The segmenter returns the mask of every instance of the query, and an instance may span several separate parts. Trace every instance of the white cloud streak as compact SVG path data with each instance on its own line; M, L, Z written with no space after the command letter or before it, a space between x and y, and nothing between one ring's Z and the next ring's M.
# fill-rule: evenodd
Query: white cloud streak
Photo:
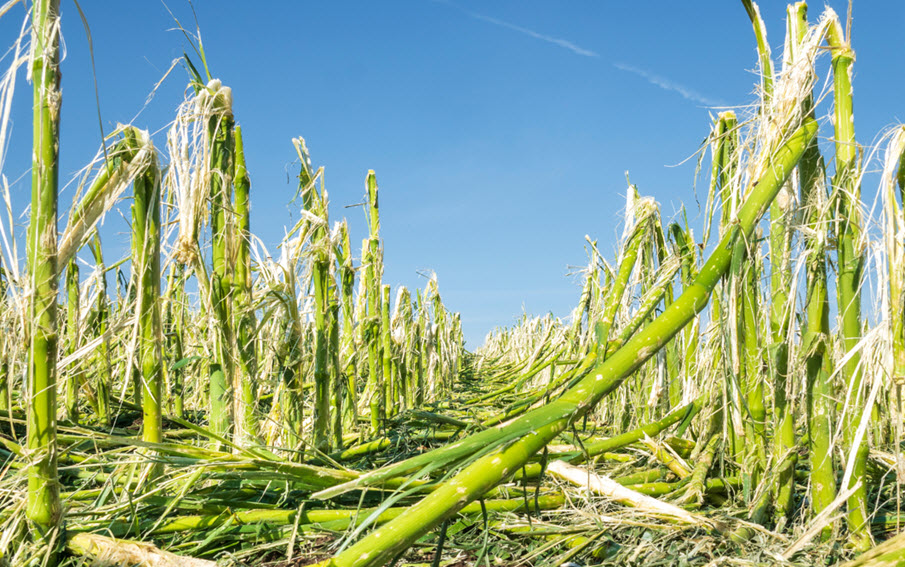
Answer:
M434 2L446 5L459 11L474 19L526 35L532 38L549 43L568 50L575 54L586 57L599 58L599 54L594 51L582 47L568 40L547 35L512 23L471 11L449 0L433 0ZM676 82L632 65L617 62L612 65L618 69L638 76L644 79L649 83L664 90L676 93L686 100L707 106L726 106L721 100L712 99Z
M596 52L581 47L567 40L550 36L507 22L498 19L468 11L465 11L470 17L512 30L536 39L556 45L569 50L578 55L589 57L599 57Z
M721 101L712 99L700 94L695 91L673 81L634 66L622 63L615 63L612 65L618 69L637 75L641 77L651 84L668 91L675 92L687 100L709 106L725 106Z
M433 0L436 2L447 5L458 10L474 19L482 21L520 33L528 36L566 49L578 55L595 58L600 56L595 52L581 47L570 41L543 34L527 28L488 16L471 11L448 0Z

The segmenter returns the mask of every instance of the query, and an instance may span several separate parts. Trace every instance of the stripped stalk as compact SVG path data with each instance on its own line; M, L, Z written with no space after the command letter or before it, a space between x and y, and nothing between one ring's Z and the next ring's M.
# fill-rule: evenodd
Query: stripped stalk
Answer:
M327 197L323 184L323 176L319 176L321 183L320 192L317 191L317 179L312 174L307 151L303 139L298 138L293 140L301 161L299 184L304 208L315 218L311 235L311 244L313 256L312 273L314 300L314 370L315 399L314 406L314 444L318 450L329 452L331 443L330 432L330 397L331 386L328 350L328 331L330 294L330 264L332 260L332 245L330 241L328 218Z
M250 179L247 172L241 128L237 125L233 131L234 148L235 232L235 266L234 295L235 319L233 323L235 329L241 372L239 379L239 394L236 398L236 417L243 422L240 430L246 437L246 442L257 437L257 425L255 416L256 394L255 378L257 373L257 363L255 349L255 328L257 324L255 311L252 305L252 283L250 245Z
M78 348L80 336L79 327L80 323L79 310L80 305L79 270L77 262L73 258L67 265L65 281L67 304L67 317L66 326L69 344L67 354L72 355ZM82 372L80 363L75 361L66 381L65 400L64 407L66 419L76 425L79 420L79 401L78 397Z
M400 286L397 291L395 306L392 318L392 340L397 351L396 362L398 369L398 383L401 390L399 396L403 409L413 409L412 393L414 384L412 378L411 364L413 347L412 336L413 317L411 296L406 286Z
M718 200L721 207L719 233L722 237L730 230L733 216L739 205L740 193L738 189L738 164L739 132L736 114L729 111L719 114L715 127L711 135L712 165L710 187L711 199ZM739 348L741 344L739 340L729 340L726 349L717 349L713 360L714 368L723 363L727 368L726 379L722 381L720 396L729 401L725 417L730 418L729 437L733 456L738 462L745 459L743 406L741 395L744 390L738 378L745 368L740 361ZM738 285L734 282L728 282L716 295L710 312L716 316L719 330L728 328L728 337L737 339L739 327L744 330L742 317L732 311L738 311ZM737 267L743 259L741 253L734 261Z
M891 376L898 390L905 384L905 212L903 208L905 204L905 126L899 126L888 143L881 187L886 225L884 230L889 276L889 310L890 328L892 335L893 360ZM895 187L898 183L899 197L897 202Z
M106 339L108 324L106 267L104 263L100 238L96 232L89 245L95 261L98 281L98 288L93 327L95 335L105 339L100 341L94 354L96 377L94 385L95 391L97 418L101 425L107 425L112 417L110 403L110 393L112 374L109 347Z
M101 218L115 203L118 198L135 179L147 169L153 153L153 148L138 129L130 126L119 126L114 134L122 134L122 139L105 152L104 164L87 189L72 209L65 229L61 237L57 262L68 265L75 257L76 253L86 244L86 239Z
M162 441L162 339L163 335L160 308L160 245L161 239L160 208L161 201L160 184L160 173L156 165L156 160L152 160L151 164L145 173L134 181L134 200L132 210L132 248L133 270L138 291L137 317L138 331L138 353L141 377L143 420L142 437L145 442L158 443Z
M331 417L332 445L334 449L341 450L343 446L343 403L346 395L344 377L342 370L340 352L340 307L339 288L336 284L336 263L331 261L329 273L328 308L329 317L328 322L328 340L329 380L331 385L330 406Z
M620 306L622 305L624 293L638 258L640 246L644 242L649 231L649 218L653 213L649 200L641 200L636 187L631 184L628 189L626 210L628 217L626 221L626 235L623 239L623 245L618 264L618 271L607 295L607 302L604 306L600 320L596 324L596 329L598 344L598 349L605 353L611 330Z
M691 388L697 378L698 370L698 346L700 338L700 318L696 317L689 326L685 328L683 342L685 350L682 365L682 376L685 382L683 385L675 376L670 384L669 398L671 408L679 407L682 400L682 392ZM689 229L682 230L677 223L671 223L668 228L671 239L675 247L675 253L680 259L682 290L692 284L698 272L697 257L695 250L693 236Z
M184 356L184 341L186 309L184 266L175 261L171 266L168 277L167 288L169 296L165 320L166 324L166 334L167 350L173 365L182 361ZM175 417L182 419L185 415L184 384L184 365L167 370L170 410Z
M413 402L415 407L419 407L424 404L425 382L424 378L425 374L424 363L426 348L426 337L428 324L425 310L423 306L423 299L421 290L416 290L415 308L417 312L417 316L414 327L413 336L413 343L414 355L416 358L414 371Z
M747 392L746 448L754 459L753 467L746 466L744 476L750 479L752 487L759 483L759 474L766 468L766 410L764 400L764 378L761 374L761 349L758 316L760 310L758 284L762 271L758 250L752 243L748 243L743 257L738 259L744 263L734 289L740 297L741 325L738 330L740 345L744 352L744 363L739 366L739 382L743 392ZM754 30L759 57L761 84L762 113L770 112L773 98L774 72L772 57L763 22L757 4L750 0L742 0ZM788 200L781 189L779 196L771 202L771 226L780 226L779 211L784 207L783 202ZM771 228L771 255L774 251L776 231ZM771 258L778 258L774 253Z
M883 234L885 242L888 279L888 310L883 316L888 320L892 346L891 368L887 371L895 388L895 410L893 414L895 422L896 446L902 441L902 389L905 384L905 126L898 126L891 136L887 146L881 184L881 196L883 204L884 220ZM898 471L901 471L901 452L897 457ZM898 201L895 187L898 183Z
M801 341L801 350L805 359L809 448L811 475L811 511L816 515L833 502L836 492L831 436L835 410L833 387L830 378L832 374L832 361L828 349L829 331L829 309L827 285L827 266L826 253L829 235L829 214L824 177L824 165L817 143L813 142L807 149L799 165L801 199L807 230L803 230L806 262L806 290L805 302L806 322ZM824 533L825 538L831 532L827 529Z
M855 439L865 395L862 389L861 353L855 349L861 339L861 290L864 261L863 243L861 231L859 148L855 140L852 103L852 68L855 57L838 17L828 7L827 12L830 22L826 37L831 50L834 85L834 106L835 172L832 180L835 199L837 251L837 296L843 352L848 358L842 369L843 382L848 393L842 428L846 454L850 454L854 466L849 485L841 488L847 490L861 484L847 501L847 519L851 542L857 550L864 551L872 547L867 510L867 485L865 476L869 451L867 439Z
M233 132L232 97L230 89L222 86L219 80L213 80L199 92L199 106L211 105L212 109L207 125L206 140L209 148L210 172L209 192L212 239L212 267L210 279L210 299L214 316L215 358L210 365L210 427L214 433L224 438L230 438L233 425L243 426L242 422L234 422L233 408L234 378L237 374L232 355L231 288L234 275L234 268L229 260L231 235L229 228L229 214L232 208L231 197L233 166L232 161L234 149ZM241 440L243 436L239 430L237 437Z
M379 235L380 224L379 215L378 187L374 170L369 170L366 180L368 207L369 235L363 246L363 264L365 268L365 289L367 301L366 321L363 335L368 346L368 363L369 367L368 388L371 396L370 407L371 434L376 435L385 416L385 400L384 379L381 373L381 367L379 343L380 335L380 284L382 269Z
M794 473L797 461L795 428L789 371L789 335L794 315L794 303L790 302L792 221L794 210L794 189L787 183L771 206L770 215L771 308L770 317L771 341L771 357L774 388L774 431L773 456L774 462L783 463L783 467L778 470L775 483L775 517L788 519L793 511ZM787 8L786 63L792 65L807 32L807 6L803 1Z
M340 302L342 309L343 320L342 324L341 359L343 360L342 375L346 383L345 392L348 402L344 404L345 418L345 423L349 426L356 424L358 416L357 403L357 356L355 351L354 332L355 324L353 302L355 279L355 271L352 264L351 247L348 225L345 218L339 226L340 233L339 238L340 245L337 249L337 261L340 271Z
M39 0L33 3L31 78L33 82L33 144L31 217L28 228L27 258L29 278L28 325L29 349L27 371L27 444L30 460L26 514L43 540L48 541L61 519L56 444L57 374L56 370L58 334L57 319L57 214L59 127L61 102L60 79L60 35L59 0Z
M12 407L11 398L11 391L9 386L10 368L10 345L11 341L4 332L0 339L0 411L8 411ZM7 290L7 277L2 265L2 257L0 257L0 309L7 313L9 312Z
M432 400L448 390L447 376L442 365L444 358L444 338L447 330L446 321L446 312L441 299L436 274L434 274L429 281L427 292L431 298L433 317L433 323L431 334L432 353L429 372L430 389Z
M382 357L382 373L385 391L385 410L387 418L398 414L397 386L394 372L393 353L390 324L390 300L391 286L385 283L381 286L380 303L380 340Z
M745 447L747 452L746 461L752 461L749 466L745 466L743 477L749 478L751 487L757 486L766 466L766 418L764 377L761 372L762 364L759 314L761 309L758 284L763 271L759 255L752 242L747 242L739 252L739 262L743 263L736 285L738 285L741 320L738 332L739 346L743 353L743 358L739 374L739 382L746 397L747 414L745 419L746 431Z

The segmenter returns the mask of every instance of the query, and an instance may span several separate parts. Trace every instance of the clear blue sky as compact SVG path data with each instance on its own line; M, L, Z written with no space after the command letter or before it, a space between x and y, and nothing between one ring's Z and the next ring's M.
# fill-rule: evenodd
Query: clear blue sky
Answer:
M447 307L461 312L469 349L477 348L490 328L511 324L520 313L567 315L578 300L580 281L566 277L570 266L585 266L584 235L591 235L612 256L628 171L642 193L658 198L667 219L685 202L694 227L701 227L694 191L694 160L678 165L694 153L707 134L714 106L749 104L757 80L753 32L740 2L501 1L497 2L410 0L394 2L250 2L197 0L195 7L212 73L233 89L235 115L243 130L253 187L252 230L271 246L299 215L286 207L295 190L292 136L305 136L315 165L325 165L333 221L348 216L356 248L365 234L364 211L342 207L362 201L366 170L375 169L379 180L387 283L424 287L417 270L434 269ZM92 33L103 124L106 132L122 121L159 133L159 148L186 85L185 71L176 68L143 111L149 91L188 45L162 3L81 1ZM869 144L884 127L905 119L905 61L901 49L905 2L861 0L854 5L855 117L859 141ZM61 0L67 55L63 64L62 175L64 182L90 160L100 143L87 38L73 1ZM14 107L12 141L4 172L12 183L27 171L30 159L30 90L21 71ZM775 56L781 55L786 3L771 0L760 3ZM125 224L109 215L103 234L110 259L127 249ZM25 13L19 6L0 19L0 31L10 44ZM194 26L191 9L183 0L168 0L168 6L186 26ZM28 177L13 185L20 212L27 201ZM72 197L70 190L61 196L61 219ZM835 0L829 3L842 15L848 4ZM811 9L812 22L824 6L816 2Z

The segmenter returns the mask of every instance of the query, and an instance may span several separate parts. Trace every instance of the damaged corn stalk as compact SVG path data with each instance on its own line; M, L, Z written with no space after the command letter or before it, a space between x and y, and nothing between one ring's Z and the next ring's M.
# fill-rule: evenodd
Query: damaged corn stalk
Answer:
M182 29L202 64L198 70L185 58L191 84L157 150L148 132L119 125L76 179L65 228L57 235L60 6L36 1L0 86L0 389L0 565L108 565L314 564L335 566L532 564L671 564L683 556L691 566L732 561L868 565L901 560L901 484L904 474L901 389L905 381L905 216L905 129L899 125L880 138L885 149L858 145L852 119L853 50L850 31L830 8L810 23L805 2L788 5L781 56L756 3L743 0L736 24L742 32L750 22L759 78L751 105L720 109L703 128L697 173L710 191L701 214L686 206L673 215L629 182L617 242L592 236L611 225L590 227L570 317L523 314L472 349L465 346L462 317L452 309L437 273L425 270L422 289L397 284L383 248L392 246L374 170L364 171L364 222L336 221L338 188L327 194L324 167L314 167L303 138L292 139L300 177L284 194L293 220L274 249L251 232L255 145L233 118L232 91L211 76L200 34ZM27 62L35 91L35 157L26 255L17 254L17 214L4 167L14 72ZM108 212L126 213L132 246L120 257L101 223ZM878 207L862 200L878 184ZM131 216L121 202L131 194Z

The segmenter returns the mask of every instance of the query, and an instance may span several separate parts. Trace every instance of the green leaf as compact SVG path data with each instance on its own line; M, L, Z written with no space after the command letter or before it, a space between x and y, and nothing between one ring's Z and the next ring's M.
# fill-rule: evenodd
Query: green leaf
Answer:
M171 370L177 370L193 362L201 359L201 356L192 356L181 359L172 365Z

